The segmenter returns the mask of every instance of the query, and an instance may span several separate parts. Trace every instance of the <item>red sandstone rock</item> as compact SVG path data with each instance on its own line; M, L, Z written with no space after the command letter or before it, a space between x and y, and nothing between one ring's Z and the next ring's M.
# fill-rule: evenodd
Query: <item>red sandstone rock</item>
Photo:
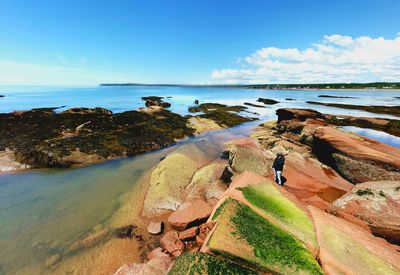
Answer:
M195 239L195 238L199 231L199 229L196 225L196 227L192 227L183 231L178 233L179 237L180 240L184 241L191 240Z
M181 210L174 212L169 216L168 221L172 227L178 230L184 230L192 225L199 223L206 220L210 216L212 209L207 203L201 200L197 200L192 202L185 208Z
M354 183L358 183L368 181L384 180L388 179L393 180L400 180L400 149L381 143L377 141L341 131L332 127L317 127L314 132L314 136L313 151L321 158L328 162L333 163L339 173L348 180Z
M154 258L166 256L167 257L169 257L169 255L163 251L162 247L158 247L156 248L150 252L147 256L148 259L150 260Z
M158 221L158 222L151 221L149 225L147 229L148 229L148 232L155 235L160 234L162 233L163 229L163 222Z
M311 118L315 119L324 117L322 116L324 115L312 109L303 109L287 108L285 109L278 109L276 113L277 113L278 117L278 123L284 120L288 120L297 119L301 121L305 121L306 119Z
M354 218L362 219L370 228L375 235L383 237L389 241L395 243L400 244L400 181L378 181L374 182L369 182L358 184L348 193L334 202L330 208L330 212L347 220Z
M175 257L177 257L183 253L184 249L184 245L178 236L178 233L174 231L169 231L160 239L160 243L162 247L172 255Z
M314 207L310 207L310 211L312 215L317 235L318 243L320 248L319 255L319 259L326 274L400 274L400 254L387 242L383 239L375 237L368 232L346 221L324 212Z

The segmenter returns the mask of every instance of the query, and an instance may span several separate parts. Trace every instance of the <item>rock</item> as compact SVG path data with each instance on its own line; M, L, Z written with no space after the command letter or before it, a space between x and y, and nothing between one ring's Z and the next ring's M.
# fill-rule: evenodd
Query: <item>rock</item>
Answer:
M277 109L276 113L278 117L278 123L285 120L290 120L295 119L300 121L304 121L308 118L312 118L314 119L321 118L325 117L321 113L312 109L300 109L290 108L286 108L284 109Z
M147 256L149 260L156 258L166 256L164 257L169 257L169 255L163 251L162 247L158 247L154 249L147 255L149 256Z
M155 222L153 221L148 225L148 229L147 227L149 233L155 235L161 234L163 231L164 225L162 221Z
M127 226L126 226L115 229L113 235L117 237L118 238L124 239L125 238L132 238L134 235L134 229L137 227L133 225L129 225Z
M354 134L341 131L332 127L319 127L314 130L313 140L313 151L319 158L323 162L334 168L340 174L346 179L353 183L358 183L367 181L388 180L400 180L400 149Z
M178 236L178 233L174 231L169 231L160 239L160 243L162 247L172 255L176 257L182 254L184 250L184 245Z
M71 108L66 110L61 113L64 114L91 114L108 115L112 115L112 112L109 110L103 108L97 107L95 108Z
M171 107L171 104L163 101L163 97L153 96L150 96L146 97L142 97L142 101L143 99L145 102L146 107L158 106L160 107L167 108Z
M232 259L243 264L245 266L250 266L259 273L280 274L322 274L320 267L311 252L307 250L304 244L290 233L271 221L263 215L264 211L256 210L258 209L231 198L227 198L216 210L212 218L218 221L216 227L207 238L207 243L204 243L201 251L209 251L216 255L224 255L225 258ZM287 212L284 203L280 211L274 208L264 207L272 213L276 211L276 217ZM313 229L312 220L307 220L311 230L310 234L314 234ZM292 221L291 218L298 217L290 214L289 225ZM302 222L298 224L300 227L304 226ZM265 203L270 201L266 198ZM263 204L263 199L259 201Z
M265 106L251 103L245 102L244 105L245 105L258 108L265 108Z
M267 105L273 105L278 103L280 102L270 99L260 98L256 101L261 102Z
M205 199L207 200L207 193L211 194L212 193L217 197L223 193L226 190L224 189L221 190L221 186L218 183L219 178L220 178L225 165L226 167L226 162L217 160L203 167L196 172L193 177L190 184L186 188L184 193L187 193L186 200Z
M330 212L334 214L338 214L344 213L362 220L369 226L374 235L380 236L393 243L400 244L400 181L377 181L373 182L367 182L358 184L350 191L345 195L335 201L330 208ZM348 219L347 218L342 215L343 219Z
M16 162L35 168L46 167L66 167L94 163L121 156L134 155L161 148L175 143L179 139L193 135L193 129L186 126L188 118L163 110L154 114L150 114L136 111L130 111L114 114L108 110L100 108L72 108L60 113L49 110L35 110L5 114L0 114L0 152L7 148L14 153Z
M193 132L197 135L210 131L220 130L224 128L216 123L216 122L210 119L198 117L190 117L188 121L188 127L194 128L195 132Z
M184 230L194 225L199 224L204 221L211 215L212 209L207 203L201 200L197 200L192 202L185 208L172 213L168 219L169 224L174 228L178 230Z
M185 241L194 240L199 231L199 228L196 226L195 226L178 233L179 237L180 240Z
M249 138L243 138L234 140L228 143L230 154L230 164L233 170L238 173L241 173L245 171L250 171L255 172L261 175L267 175L272 166L274 158L273 154L264 150L257 141Z
M140 263L126 264L116 271L113 275L146 275L150 274L155 275L166 275L169 269L172 262L172 258L168 256L162 256L160 257L156 257L145 263Z
M231 179L233 175L233 171L231 167L230 166L226 166L224 169L220 179L226 184L230 184L231 183Z
M52 256L47 259L45 263L45 267L48 268L49 268L59 263L62 259L62 255L58 254L56 254Z
M324 270L328 274L400 274L400 254L383 239L375 237L368 232L348 222L326 213L314 207L309 207L311 212L316 230L319 247L320 247L319 256L320 261Z
M183 202L184 201L183 192L190 183L193 176L199 167L199 163L194 159L180 152L176 152L169 155L157 165L157 166L151 174L150 185L145 198L143 211L143 215L147 217L153 217L168 213L172 211L176 211Z

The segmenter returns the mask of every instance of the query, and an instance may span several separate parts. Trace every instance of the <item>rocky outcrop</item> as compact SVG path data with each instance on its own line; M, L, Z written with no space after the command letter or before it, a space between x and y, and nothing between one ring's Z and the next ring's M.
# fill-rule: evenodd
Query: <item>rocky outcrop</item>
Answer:
M218 125L223 128L233 127L243 123L251 121L256 120L256 118L244 116L238 113L242 112L246 112L247 107L241 106L228 106L223 104L213 103L205 103L195 106L189 107L188 111L191 113L203 112L203 114L197 115L195 117L203 120L197 120L192 119L191 123L194 125L199 122L203 122L197 127L204 132L202 125L203 126L208 125L213 128L217 128L214 124L210 124L209 120L213 121Z
M185 199L184 194L185 189L190 183L195 172L201 167L202 163L201 161L197 161L196 158L192 158L185 154L180 152L175 152L175 153L168 155L165 159L160 162L151 174L150 185L145 198L143 210L143 216L150 217L158 216L169 213L172 211L176 211L183 203ZM199 152L198 156L201 158L202 154Z
M400 254L388 244L385 240L372 236L369 232L346 221L325 213L319 209L311 207L310 211L312 215L317 235L318 243L320 248L319 257L322 266L326 274L400 274Z
M318 127L314 130L313 137L313 152L325 163L333 167L345 178L351 182L356 183L388 179L391 180L400 180L400 149L389 146L376 141L353 134L347 133L331 127Z
M220 130L224 128L216 123L215 121L210 119L198 117L191 117L188 121L188 126L194 129L195 130L195 134L201 134L207 132L216 130Z
M370 228L373 233L378 236L383 237L389 241L395 243L400 244L400 181L376 181L357 184L350 192L338 199L331 205L330 212L337 215L347 220L347 216L342 214L348 214L364 221Z
M185 208L179 210L171 214L168 219L168 223L175 229L180 230L184 230L194 225L198 225L207 220L211 213L212 209L207 203L201 200L198 200L188 203Z
M278 101L270 99L262 98L260 98L256 101L263 103L267 105L273 105L279 103Z
M400 150L376 141L340 130L335 127L338 121L342 121L339 125L345 125L342 120L330 115L325 115L310 109L277 109L278 119L275 135L293 142L299 142L307 145L318 158L322 162L332 168L347 180L353 183L386 179L395 180L400 178L399 161ZM381 127L394 123L376 119L369 119L367 123ZM346 121L358 121L347 116ZM360 121L367 121L366 119L360 118Z
M83 165L89 163L97 162L120 156L133 155L157 149L173 144L178 139L193 135L193 130L187 126L187 118L164 110L153 114L134 111L113 114L108 110L100 108L72 108L60 113L56 113L51 110L35 110L5 114L0 114L0 152L7 148L14 152L16 161L33 167L62 167L74 165Z
M171 104L163 101L163 97L153 96L149 96L147 97L141 97L143 98L141 99L145 101L145 106L148 107L159 106L157 107L167 108L171 107Z
M271 169L274 158L273 154L264 150L257 141L249 138L244 138L242 139L238 139L231 141L227 144L228 149L230 153L229 158L230 167L231 166L235 172L240 173L246 171L250 171L258 173L265 176Z

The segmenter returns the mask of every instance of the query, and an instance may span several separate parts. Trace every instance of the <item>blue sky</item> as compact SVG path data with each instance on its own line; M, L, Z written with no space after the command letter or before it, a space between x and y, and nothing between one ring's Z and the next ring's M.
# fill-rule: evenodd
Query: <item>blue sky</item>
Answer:
M206 83L323 82L335 80L356 81L394 80L400 76L396 64L400 64L400 0L348 0L324 1L271 0L189 1L185 0L135 1L106 1L0 0L0 84L92 85L103 82L186 83ZM321 57L309 63L307 50L313 51ZM335 53L319 49L323 44L334 49ZM357 58L349 63L346 56L354 54ZM343 60L341 64L336 64L333 60ZM297 49L297 53L287 49Z

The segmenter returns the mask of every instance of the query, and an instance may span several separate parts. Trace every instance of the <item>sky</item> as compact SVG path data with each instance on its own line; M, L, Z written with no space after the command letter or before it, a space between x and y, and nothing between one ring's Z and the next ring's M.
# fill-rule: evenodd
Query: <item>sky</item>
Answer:
M332 1L310 0L192 0L125 1L83 0L0 0L0 85L96 85L100 83L130 82L135 83L208 84L287 83L367 82L376 81L400 81L400 0L338 0Z

